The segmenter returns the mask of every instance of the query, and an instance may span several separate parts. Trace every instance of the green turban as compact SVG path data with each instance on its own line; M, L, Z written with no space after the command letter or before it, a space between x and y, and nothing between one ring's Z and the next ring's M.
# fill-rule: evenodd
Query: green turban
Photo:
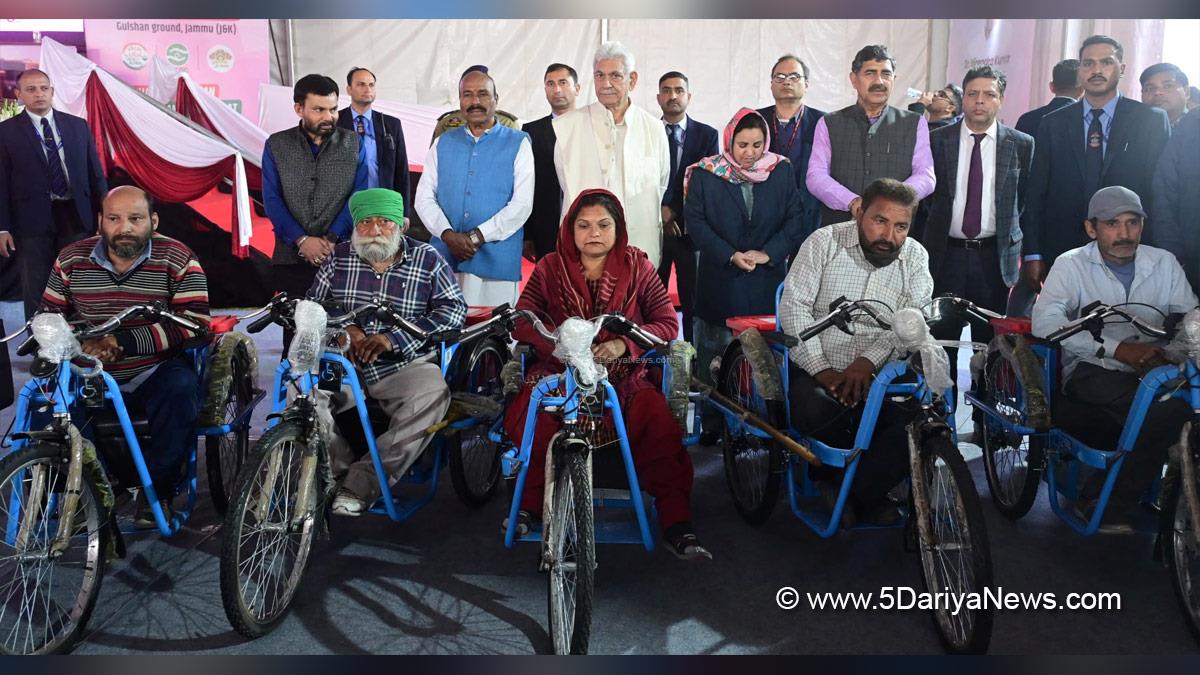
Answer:
M401 194L392 190L383 188L376 188L355 192L348 201L354 225L369 217L383 217L396 223L402 227L404 220L403 198Z

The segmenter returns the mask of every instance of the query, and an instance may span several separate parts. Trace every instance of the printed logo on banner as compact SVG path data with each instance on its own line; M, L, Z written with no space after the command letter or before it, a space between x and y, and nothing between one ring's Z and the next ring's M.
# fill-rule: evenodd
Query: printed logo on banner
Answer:
M234 65L234 54L226 45L215 45L207 51L207 58L210 68L216 72L224 73L232 69Z
M129 43L124 46L122 53L122 61L125 66L134 70L139 70L146 66L149 61L150 57L149 51L140 43Z
M166 48L166 57L168 62L172 65L178 67L185 65L188 61L190 56L188 48L184 44L178 43L174 43Z

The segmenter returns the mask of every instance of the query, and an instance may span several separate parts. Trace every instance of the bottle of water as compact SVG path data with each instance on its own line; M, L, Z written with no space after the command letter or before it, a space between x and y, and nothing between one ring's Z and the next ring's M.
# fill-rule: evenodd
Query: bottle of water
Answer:
M910 87L906 89L906 94L909 98L913 98L915 99L920 98L923 92L920 90Z

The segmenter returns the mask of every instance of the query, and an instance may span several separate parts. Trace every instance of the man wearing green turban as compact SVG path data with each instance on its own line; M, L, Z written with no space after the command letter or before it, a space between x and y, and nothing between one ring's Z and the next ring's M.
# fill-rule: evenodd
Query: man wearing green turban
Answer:
M448 264L433 247L407 236L402 195L389 189L378 188L357 192L350 198L349 207L354 224L351 240L338 245L319 270L307 298L317 301L335 301L348 311L370 303L384 305L428 332L460 329L465 321L466 303ZM389 418L388 428L376 438L388 484L393 486L421 454L431 437L424 430L442 419L449 406L450 393L437 363L418 351L423 344L405 333L370 316L344 327L350 339L348 356L356 366L368 396L378 401ZM335 514L358 516L383 495L369 453L359 460L335 425L330 445L331 466L340 486L332 508ZM328 398L329 411L335 415L356 405L348 387Z

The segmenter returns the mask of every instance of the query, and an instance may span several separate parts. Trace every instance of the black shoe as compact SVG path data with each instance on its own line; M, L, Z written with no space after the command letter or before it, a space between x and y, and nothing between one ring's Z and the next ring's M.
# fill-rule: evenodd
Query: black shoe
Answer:
M712 554L701 544L693 531L690 523L685 521L671 526L664 533L664 540L669 551L682 560L699 560L703 559L712 560Z
M515 528L515 538L519 539L525 536L531 532L535 519L529 511L519 510L517 516L517 522ZM506 536L509 522L509 518L507 516L502 522L501 532L502 536Z
M825 480L816 480L816 484L828 509L831 516L836 505L841 485L840 481L836 482ZM853 499L848 497L843 508L840 523L841 529L850 529L856 526L856 519L854 514Z
M718 445L721 439L721 434L716 431L703 431L698 440L698 445L708 447L714 447Z

